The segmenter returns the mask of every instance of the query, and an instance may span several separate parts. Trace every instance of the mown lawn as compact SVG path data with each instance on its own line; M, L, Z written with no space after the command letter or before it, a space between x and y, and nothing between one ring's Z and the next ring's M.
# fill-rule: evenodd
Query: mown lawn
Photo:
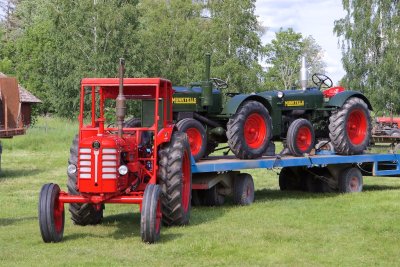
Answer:
M299 192L279 192L276 171L249 170L255 179L256 189L256 203L247 207L232 206L228 201L223 207L193 207L190 226L162 229L161 242L154 245L143 244L140 239L138 206L132 205L107 205L103 225L81 227L73 225L66 212L66 223L63 242L56 244L44 244L41 239L37 217L38 192L44 183L56 182L66 191L66 168L70 144L77 129L77 123L58 119L41 118L35 127L29 130L27 135L8 140L3 140L2 171L0 178L0 266L28 266L81 265L112 266L120 265L159 266L220 266L231 265L238 266L261 265L318 266L332 265L337 266L385 265L389 266L400 265L398 258L400 247L400 180L391 178L365 178L365 192L358 194L315 194Z

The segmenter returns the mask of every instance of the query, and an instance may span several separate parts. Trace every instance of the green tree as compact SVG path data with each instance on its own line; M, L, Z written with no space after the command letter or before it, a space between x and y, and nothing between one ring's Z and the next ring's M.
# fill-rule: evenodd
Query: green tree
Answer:
M398 90L400 86L400 74L399 70L400 54L398 53L400 44L400 37L398 30L400 23L400 2L389 0L370 0L366 1L356 0L343 0L342 3L347 16L336 21L334 31L340 39L340 43L342 48L343 57L342 61L346 74L342 81L347 86L355 90L359 90L367 94L370 99L377 108L376 111L384 110L387 102L399 102L400 98ZM396 111L400 113L400 107L396 105Z
M41 105L42 112L51 112L63 116L74 117L78 109L79 97L79 82L82 77L111 77L116 76L118 58L122 56L127 58L130 63L127 69L128 75L134 76L137 72L135 59L137 43L137 14L136 1L102 1L98 0L90 1L76 1L60 0L52 1L38 0L33 7L31 1L23 2L16 7L22 19L20 28L24 31L16 40L14 61L17 67L17 74L21 81L24 81L26 86L44 100L44 105Z
M271 89L282 88L289 89L296 86L299 81L299 77L301 56L304 55L306 58L309 74L317 73L325 73L325 64L322 58L323 52L320 46L316 43L314 38L311 36L304 38L301 33L297 33L291 28L285 30L281 29L276 33L276 37L271 42L265 46L266 55L265 57L268 68L265 77L265 87ZM308 82L311 86L311 81Z

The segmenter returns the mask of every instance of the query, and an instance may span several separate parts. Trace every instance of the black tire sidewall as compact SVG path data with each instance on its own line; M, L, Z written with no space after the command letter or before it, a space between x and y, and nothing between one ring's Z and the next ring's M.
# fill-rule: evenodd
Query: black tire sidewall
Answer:
M196 161L200 160L205 155L207 147L207 136L206 131L203 125L198 121L194 119L190 118L185 118L177 123L176 125L178 130L182 132L186 133L187 129L194 128L198 130L202 138L202 142L201 147L199 151L196 155L191 154L195 160Z

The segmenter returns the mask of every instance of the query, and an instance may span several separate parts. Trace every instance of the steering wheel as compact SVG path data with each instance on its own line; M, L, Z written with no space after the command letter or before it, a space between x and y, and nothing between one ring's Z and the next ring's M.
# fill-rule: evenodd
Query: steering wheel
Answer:
M331 88L333 85L333 83L331 79L327 76L323 74L316 73L312 75L312 80L315 85L317 85L320 90L322 87L323 86L327 88Z
M216 87L220 89L224 89L228 88L228 83L225 81L219 78L210 78L210 79Z

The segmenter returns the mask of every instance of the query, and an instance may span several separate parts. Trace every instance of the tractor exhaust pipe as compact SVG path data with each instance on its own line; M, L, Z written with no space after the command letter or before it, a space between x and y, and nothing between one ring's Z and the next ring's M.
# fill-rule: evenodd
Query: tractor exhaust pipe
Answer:
M123 130L123 125L126 113L126 99L123 92L123 84L125 68L125 60L122 58L120 58L119 71L119 93L116 99L116 115L118 131L118 137L122 138Z
M210 70L211 60L211 56L208 52L205 56L205 67L204 78L202 84L202 106L211 106L213 101L212 94L212 83L210 79Z
M307 83L308 79L307 74L306 61L305 56L302 56L301 59L300 80L302 90L306 90L307 86Z

